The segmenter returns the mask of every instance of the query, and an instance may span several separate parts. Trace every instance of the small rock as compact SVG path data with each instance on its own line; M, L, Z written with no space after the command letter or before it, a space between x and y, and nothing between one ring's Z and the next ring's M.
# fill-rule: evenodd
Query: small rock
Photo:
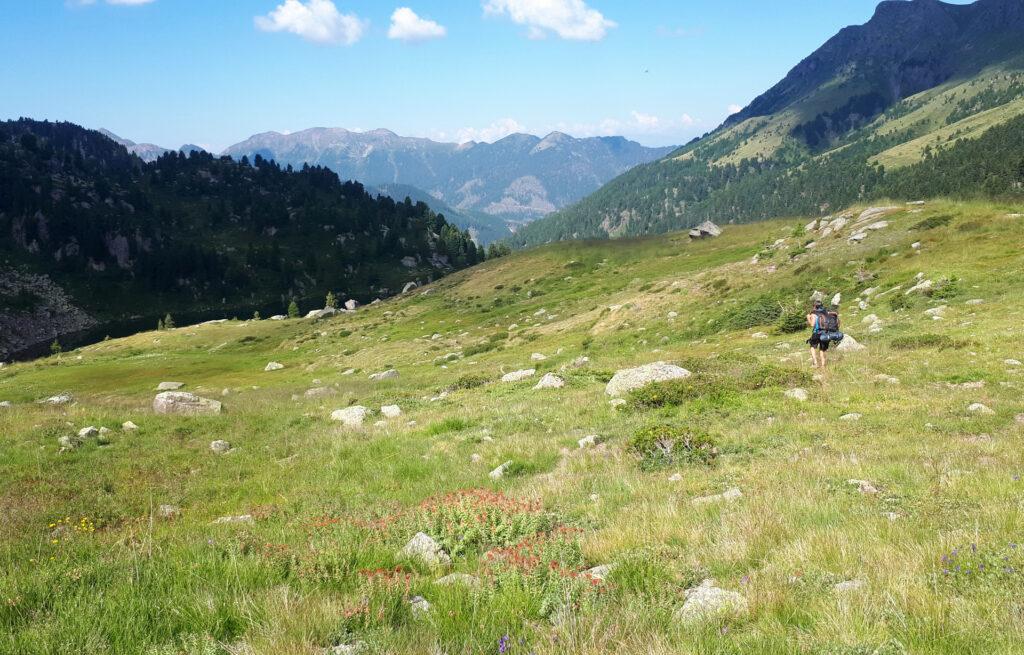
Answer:
M686 601L681 609L676 612L675 618L685 624L693 624L708 621L717 621L730 618L742 617L748 613L748 601L739 593L718 588L712 580L705 580L700 586L686 591Z
M353 299L348 299L344 304L345 309L352 311L356 310L359 306L359 302Z
M109 435L112 431L108 428L104 427L100 427L98 433L100 437L110 436Z
M451 564L451 558L439 543L425 533L419 532L397 553L399 557L418 559L430 566L447 566Z
M175 391L180 389L186 385L181 382L173 382L169 381L159 383L156 389L158 391Z
M55 406L64 405L72 403L74 399L72 395L67 393L63 393L45 399L39 402L42 404L55 405Z
M533 376L537 373L535 369L527 369L511 372L506 374L501 378L501 382L506 383L520 382Z
M373 374L369 376L369 380L374 381L380 381L394 379L398 378L400 375L398 371L394 369L389 369L389 370Z
M593 447L599 444L602 441L598 435L589 435L578 440L578 445L580 449L584 449Z
M835 584L833 587L834 592L842 594L858 591L865 587L866 583L861 580L848 580Z
M475 576L463 573L453 573L436 580L433 584L440 586L461 586L469 588L474 588L479 587L481 583L480 579Z
M596 566L584 572L584 574L594 579L605 581L615 568L615 564L608 564Z
M540 353L533 353L531 356L531 360L534 361L544 361L548 358L546 356Z
M879 317L874 314L869 314L863 318L861 322L866 325L870 324L879 323Z
M177 517L180 513L180 509L179 506L163 504L158 507L157 512L157 517L164 519L169 519Z
M674 473L676 474L671 475L668 480L671 482L679 482L683 480L683 476L679 473Z
M767 333L763 332L757 332L753 334L752 333L751 338L759 340L769 339L769 336Z
M975 306L982 305L986 302L982 299L970 299L972 300L968 300L965 304L971 306Z
M847 485L856 486L861 494L873 495L878 493L878 489L869 481L852 479L847 481Z
M429 613L431 606L427 600L421 596L415 596L410 601L411 610L414 617L420 617Z
M924 315L932 317L941 317L948 308L949 307L945 305L936 307L925 310Z
M366 407L360 406L353 406L347 408L335 410L331 415L331 420L340 422L349 427L361 427L364 421L371 412Z
M133 431L138 429L138 427L133 421L127 421L122 424L122 430L127 431Z
M470 459L472 463L480 463L483 459L481 455L477 453L473 453L472 455L471 453Z
M78 438L81 440L97 437L99 435L99 431L96 427L88 426L90 427L85 427L79 430L77 434Z
M885 374L879 374L874 377L874 380L877 382L884 383L892 385L899 385L900 383L899 378Z
M513 462L511 461L507 461L499 466L488 474L491 480L499 480L503 478L506 472Z
M269 362L266 366L264 370L266 372L281 370L285 367L283 364L276 362Z
M12 407L12 403L9 401L0 401L0 408L8 408Z
M625 407L629 402L621 398L616 398L608 402L612 409L617 410Z
M842 293L837 292L831 300L831 305L834 307L840 306L842 298Z
M1008 366L1017 367L1022 366L1022 362L1016 359L1004 359L1004 364Z
M398 405L387 405L381 407L381 414L385 417L389 419L393 419L398 417L402 415L402 411Z
M247 515L229 516L220 517L212 522L213 525L232 524L237 524L241 523L250 524L254 522L253 516L246 514Z
M806 402L809 398L809 394L805 389L799 388L795 388L789 390L785 392L785 397L796 400L800 402Z
M331 387L315 387L305 391L304 396L310 399L321 398L336 395L337 391Z
M991 415L995 413L992 409L981 403L974 403L969 405L967 409L969 412L984 415Z
M337 645L332 647L327 650L325 655L359 655L365 651L365 644L362 642L356 642L352 644L342 645Z
M678 312L674 311L670 311L667 315L668 318L671 319L677 318L679 316Z
M696 498L692 500L692 504L697 505L711 504L728 501L729 502L737 500L743 496L741 490L737 488L734 488L720 494Z
M535 390L552 389L563 388L565 385L565 381L561 378L551 373L546 373L534 388Z
M77 437L71 436L63 436L58 439L58 443L61 452L64 452L76 449L81 445L81 441Z
M863 414L857 413L851 413L841 416L840 419L841 421L852 422L856 422L861 420Z
M903 293L907 296L917 292L922 292L930 290L934 287L934 281L930 280L923 280Z
M868 348L857 341L851 336L847 334L841 342L836 346L836 350L842 352L860 352L864 351Z
M210 443L209 449L216 454L220 455L225 454L231 450L231 444L224 440L215 440Z

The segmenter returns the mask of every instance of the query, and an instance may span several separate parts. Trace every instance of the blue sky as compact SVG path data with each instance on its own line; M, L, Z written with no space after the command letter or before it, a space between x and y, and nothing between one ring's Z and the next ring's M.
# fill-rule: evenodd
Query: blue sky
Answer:
M135 141L177 147L189 141L218 151L259 131L296 131L307 127L388 128L401 134L455 141L492 140L514 130L543 135L557 129L578 136L619 133L649 145L678 144L716 127L733 107L746 104L842 27L867 21L874 11L875 0L264 0L3 0L0 4L0 118L30 117L72 121L93 128L104 127Z

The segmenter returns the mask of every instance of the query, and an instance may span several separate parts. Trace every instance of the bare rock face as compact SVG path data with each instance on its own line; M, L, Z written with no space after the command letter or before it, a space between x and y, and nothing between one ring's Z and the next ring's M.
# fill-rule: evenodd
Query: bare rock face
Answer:
M691 372L680 367L662 362L656 362L650 364L634 368L617 371L611 380L606 386L606 394L615 397L621 396L635 389L641 388L649 384L676 379L683 379L692 376Z
M170 391L158 394L153 401L153 410L155 414L178 415L212 415L221 414L222 404L218 401L202 398L191 393L176 391Z
M74 334L98 325L96 320L74 304L71 297L47 276L24 273L12 268L0 266L0 296L15 297L24 293L37 300L32 307L22 311L0 311L0 360L5 360L9 357L27 349L46 348L56 337L61 340L64 335Z

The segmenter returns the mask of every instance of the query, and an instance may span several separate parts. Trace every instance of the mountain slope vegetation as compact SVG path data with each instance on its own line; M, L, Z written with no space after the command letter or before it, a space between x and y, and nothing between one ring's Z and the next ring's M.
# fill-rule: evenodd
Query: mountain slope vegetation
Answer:
M726 227L721 238L691 242L684 233L638 239L551 244L456 272L424 289L324 321L235 321L140 334L1 369L0 452L0 652L111 654L535 653L539 655L610 653L885 653L1017 653L1024 649L1021 534L1021 319L1024 314L1024 205L938 202L809 217ZM840 295L843 329L866 348L833 353L829 370L812 379L802 317L814 291ZM693 375L626 395L617 409L605 387L616 370L658 361L683 366ZM219 416L154 415L156 385L177 380L187 391L224 402ZM435 567L399 551L420 532L442 546L452 563ZM362 406L369 411L360 428L330 420L335 410ZM546 373L562 378L562 388L533 388ZM501 382L504 373L537 369L518 382ZM63 404L37 403L61 392L74 398Z
M902 197L918 188L921 197L1018 197L1024 193L1024 157L1004 143L1008 137L1018 146L1024 117L1024 7L1015 0L980 0L970 5L953 5L932 0L884 1L868 24L846 28L797 66L779 83L713 132L658 161L627 172L581 202L517 233L512 242L521 246L563 239L643 235L695 225L703 221L746 222L795 213L815 213L875 198ZM959 180L960 171L976 169L984 173Z
M320 307L328 290L364 302L399 291L410 281L427 282L447 272L480 262L484 254L465 232L448 224L424 203L371 197L359 183L341 182L335 173L321 167L283 168L261 158L239 162L202 152L168 153L147 164L104 135L69 124L22 120L0 123L0 251L8 280L18 277L32 283L5 285L0 295L5 326L22 327L0 336L0 355L84 329L82 320L62 326L62 319L77 312L85 314L87 327L125 333L119 322L144 320L147 327L168 312L186 316L214 318L237 312L246 316L257 310L282 314L293 297L308 309ZM59 302L40 287L54 285L63 289Z

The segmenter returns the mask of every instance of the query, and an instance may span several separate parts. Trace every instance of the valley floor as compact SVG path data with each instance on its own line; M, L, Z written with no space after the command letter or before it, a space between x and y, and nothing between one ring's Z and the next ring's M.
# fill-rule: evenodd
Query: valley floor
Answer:
M0 460L0 654L49 654L592 653L806 653L811 654L1024 653L1024 400L1024 220L1019 207L934 201L861 216L862 206L827 228L796 219L727 227L718 239L690 242L684 234L630 241L558 244L487 262L408 295L326 321L238 321L151 332L0 370ZM866 349L834 353L828 371L813 378L800 321L809 296L840 293L844 330ZM605 387L615 371L658 361L680 365L694 375L626 395L613 405ZM183 390L224 403L219 416L154 415L155 388L164 381L183 381ZM444 548L452 563L435 565L399 551L420 532ZM372 411L360 428L331 420L332 413L353 405ZM59 440L89 426L111 430L81 439ZM534 388L548 372L566 383L560 388ZM504 373L535 368L522 382L501 382ZM35 402L63 392L75 400L58 406ZM399 377L372 381L369 375L393 369ZM209 448L214 439L230 442L226 454Z

